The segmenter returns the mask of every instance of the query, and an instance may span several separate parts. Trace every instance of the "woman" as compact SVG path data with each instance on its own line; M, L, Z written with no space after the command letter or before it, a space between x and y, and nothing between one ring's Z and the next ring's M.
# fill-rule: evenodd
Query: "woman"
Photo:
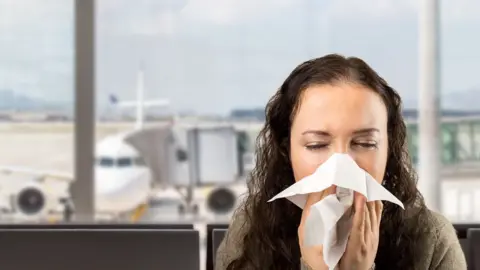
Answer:
M257 142L257 162L249 186L249 193L245 201L234 215L227 234L217 252L216 270L253 269L327 269L322 258L322 247L305 247L302 242L303 224L311 205L334 192L334 188L309 196L303 211L285 198L267 203L274 196L295 182L310 174L332 154L337 152L350 154L357 164L369 173L404 204L405 210L390 202L365 202L365 197L356 195L354 205L355 215L346 250L339 264L339 270L348 269L423 269L457 270L466 269L465 259L452 225L442 216L427 209L423 199L416 186L417 178L410 162L406 146L406 128L401 111L401 99L394 89L363 61L357 58L347 58L337 55L328 55L302 64L293 71L267 105L265 126L261 132Z

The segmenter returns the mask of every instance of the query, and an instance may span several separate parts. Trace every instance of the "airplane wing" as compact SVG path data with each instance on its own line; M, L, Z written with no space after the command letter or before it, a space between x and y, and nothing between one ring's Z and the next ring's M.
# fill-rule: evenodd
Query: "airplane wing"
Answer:
M169 105L170 103L170 101L166 99L161 99L157 100L152 100L144 101L143 104L144 107L164 107ZM138 103L135 101L119 101L117 100L114 104L120 107L134 107L138 106Z
M7 166L0 166L0 174L18 174L31 175L39 178L39 180L43 180L47 178L55 179L59 180L68 181L70 182L74 180L74 176L72 174L64 172L53 171L43 170L38 170L25 167Z
M149 100L144 102L144 106L148 107L152 107L154 106L158 107L167 106L170 104L170 101L166 99L161 99L157 100Z

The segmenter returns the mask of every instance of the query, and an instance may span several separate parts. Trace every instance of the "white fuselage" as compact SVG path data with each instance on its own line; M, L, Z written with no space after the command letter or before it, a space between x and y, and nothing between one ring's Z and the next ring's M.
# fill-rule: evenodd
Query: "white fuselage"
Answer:
M121 213L131 211L135 209L142 204L147 202L151 191L151 173L136 149L123 140L124 137L120 134L102 140L97 146L96 153L95 176L95 205L97 213Z

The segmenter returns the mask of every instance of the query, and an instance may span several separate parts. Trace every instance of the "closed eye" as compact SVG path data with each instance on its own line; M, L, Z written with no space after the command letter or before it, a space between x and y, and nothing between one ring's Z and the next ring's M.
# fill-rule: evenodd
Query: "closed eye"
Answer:
M370 142L354 143L356 142L353 143L354 146L358 146L366 149L376 149L377 147L377 143L371 142Z
M324 143L322 144L318 144L319 143L315 144L312 144L306 145L306 148L309 150L313 150L311 151L318 150L328 147L328 144Z

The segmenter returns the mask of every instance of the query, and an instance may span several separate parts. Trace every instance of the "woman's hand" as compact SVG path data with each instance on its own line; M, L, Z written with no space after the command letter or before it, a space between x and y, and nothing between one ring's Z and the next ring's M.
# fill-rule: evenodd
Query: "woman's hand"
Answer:
M355 212L351 231L345 252L340 261L339 266L339 270L368 270L373 266L377 251L379 240L379 230L383 205L381 201L367 202L365 197L359 193L355 193Z
M321 192L309 194L304 208L302 213L301 222L298 228L298 235L299 243L302 259L309 267L315 270L328 270L328 267L325 263L323 259L323 245L315 246L311 246L307 247L303 245L304 235L304 227L306 219L309 216L310 206L318 202L328 195L335 193L335 189L336 188L332 187Z

